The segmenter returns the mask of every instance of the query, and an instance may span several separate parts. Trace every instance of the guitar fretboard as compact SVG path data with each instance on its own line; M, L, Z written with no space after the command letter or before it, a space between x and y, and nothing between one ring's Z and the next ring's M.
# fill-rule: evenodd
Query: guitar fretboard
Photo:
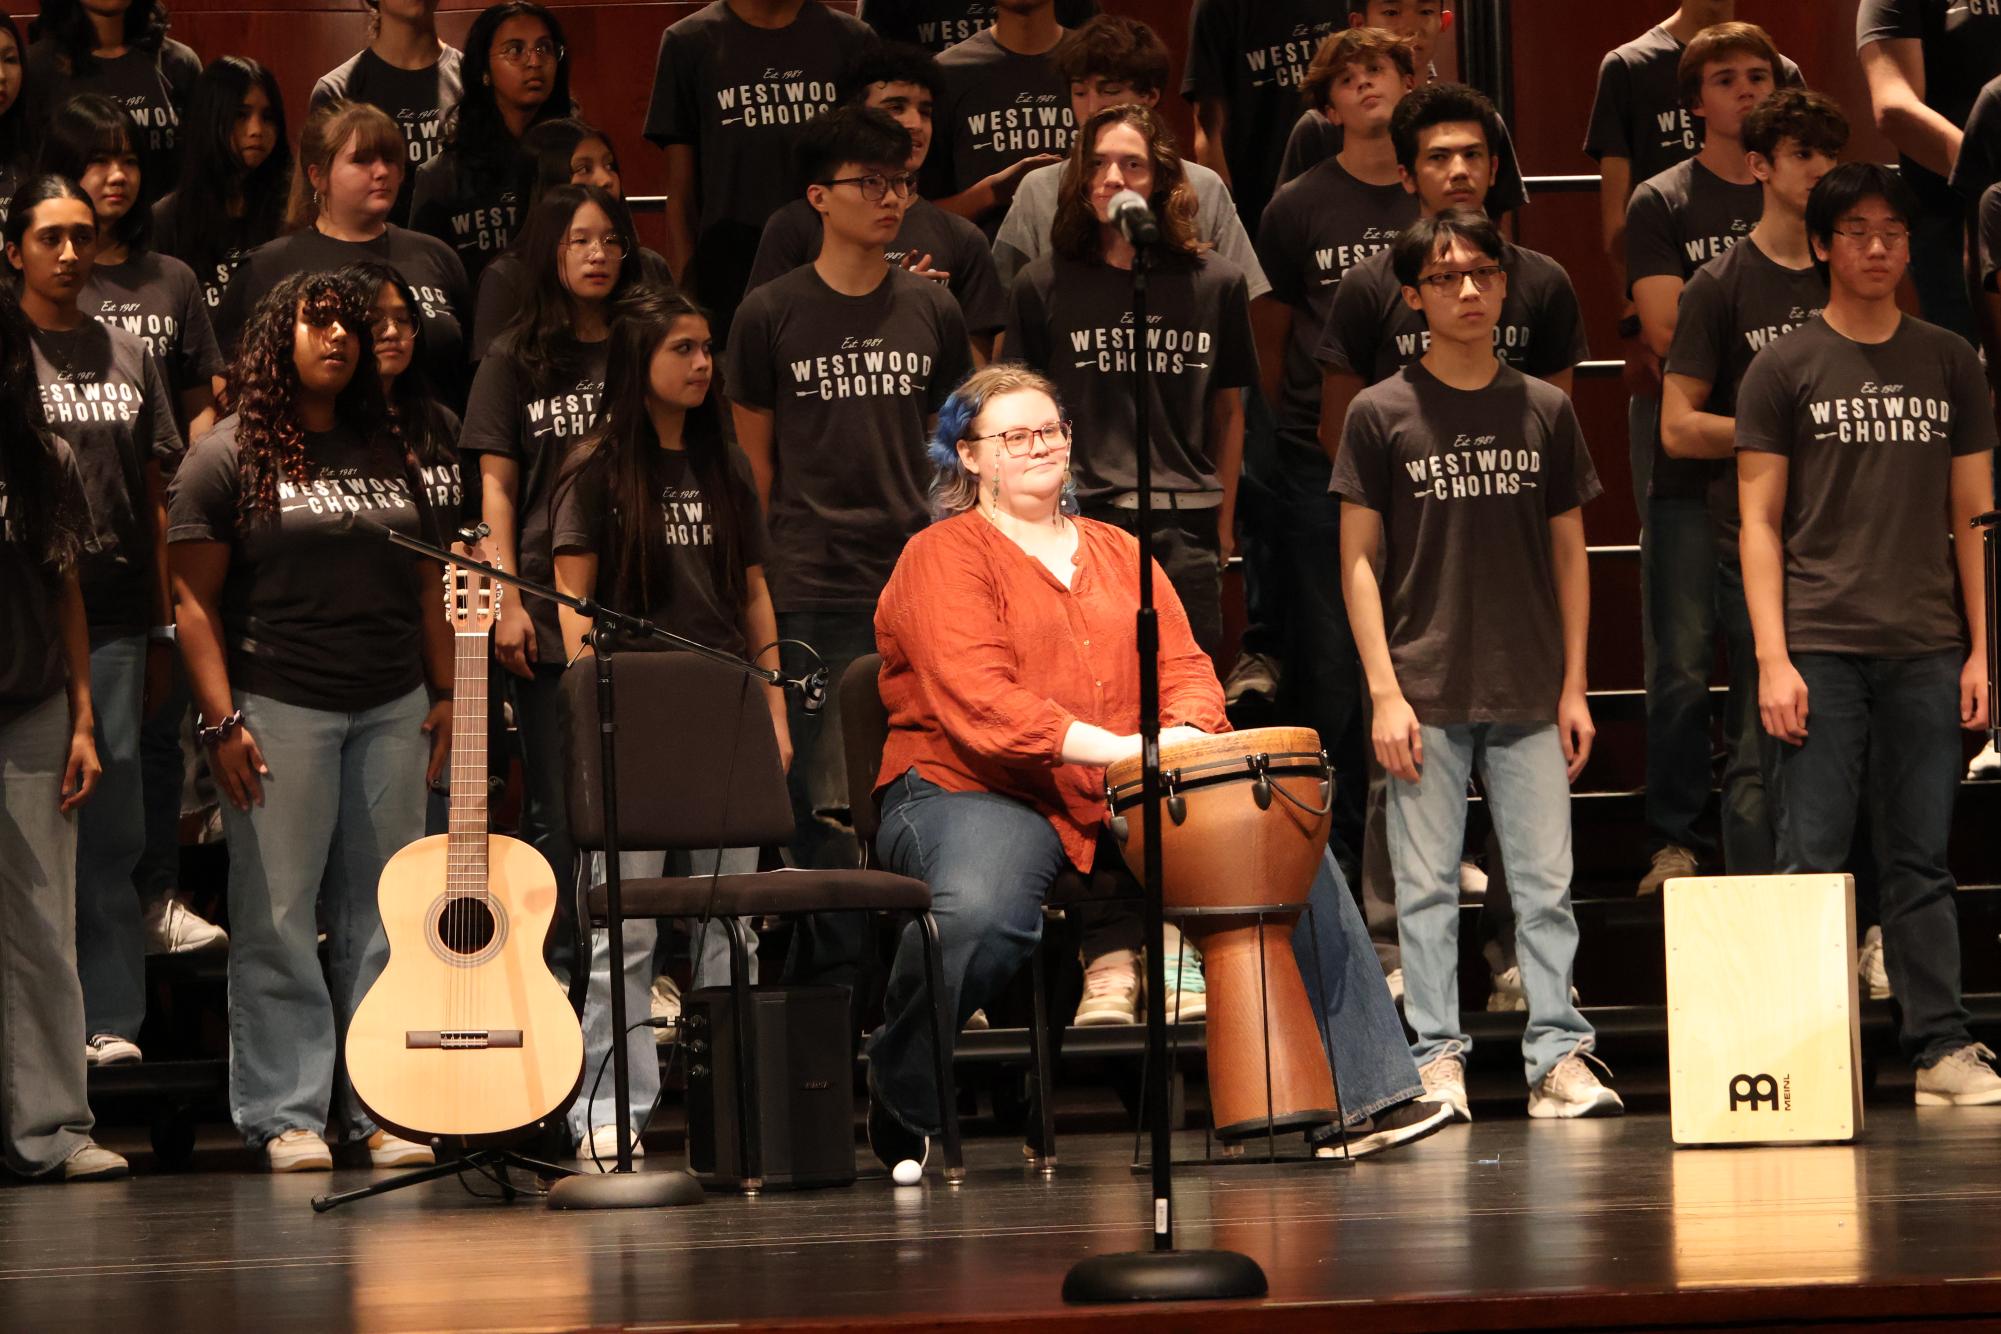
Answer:
M486 895L488 862L488 631L482 630L456 630L447 864L447 889L453 894Z

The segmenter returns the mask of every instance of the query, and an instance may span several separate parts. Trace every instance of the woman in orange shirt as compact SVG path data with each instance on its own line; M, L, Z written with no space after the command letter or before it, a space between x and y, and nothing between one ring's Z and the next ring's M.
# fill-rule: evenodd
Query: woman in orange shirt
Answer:
M879 686L891 725L876 789L883 810L878 849L887 868L926 881L932 889L951 1009L959 1022L997 997L1039 941L1041 900L1065 864L1089 872L1102 851L1104 765L1138 754L1137 539L1115 526L1077 517L1067 491L1071 432L1048 381L1019 364L1001 363L973 374L942 408L932 448L938 523L911 539L880 599L874 625L883 662ZM1350 1152L1369 1152L1413 1139L1443 1125L1450 1109L1417 1101L1424 1092L1358 912L1330 857L1324 857L1312 893L1321 969L1303 928L1295 943L1311 997L1327 1008L1350 1127L1372 1122ZM870 1144L886 1166L923 1158L940 1122L921 955L912 927L898 949L885 1002L885 1023L870 1039ZM1220 686L1165 575L1156 567L1162 743L1229 729Z

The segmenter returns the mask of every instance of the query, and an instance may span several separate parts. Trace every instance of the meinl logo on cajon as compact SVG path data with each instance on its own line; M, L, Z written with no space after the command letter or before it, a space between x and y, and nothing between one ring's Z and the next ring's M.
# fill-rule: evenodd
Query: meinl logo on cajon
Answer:
M1776 1112L1780 1110L1780 1091L1778 1082L1771 1074L1737 1074L1729 1082L1729 1107L1732 1112L1742 1110L1747 1104L1750 1111L1756 1112L1762 1106Z

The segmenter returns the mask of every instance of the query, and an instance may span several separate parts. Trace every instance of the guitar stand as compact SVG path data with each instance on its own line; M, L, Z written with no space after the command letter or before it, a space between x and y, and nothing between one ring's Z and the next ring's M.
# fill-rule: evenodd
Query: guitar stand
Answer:
M313 1212L323 1213L342 1205L475 1170L493 1170L504 1202L512 1202L521 1192L510 1183L507 1174L509 1168L530 1172L548 1182L578 1175L574 1170L532 1158L506 1149L484 1148L469 1150L457 1158L399 1174L355 1190L312 1197Z

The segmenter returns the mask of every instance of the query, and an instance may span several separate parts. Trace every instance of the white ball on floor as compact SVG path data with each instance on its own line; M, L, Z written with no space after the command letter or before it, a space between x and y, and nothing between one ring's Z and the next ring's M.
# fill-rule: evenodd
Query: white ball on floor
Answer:
M921 1181L922 1168L918 1160L906 1159L896 1164L892 1172L892 1179L897 1186L915 1186Z

